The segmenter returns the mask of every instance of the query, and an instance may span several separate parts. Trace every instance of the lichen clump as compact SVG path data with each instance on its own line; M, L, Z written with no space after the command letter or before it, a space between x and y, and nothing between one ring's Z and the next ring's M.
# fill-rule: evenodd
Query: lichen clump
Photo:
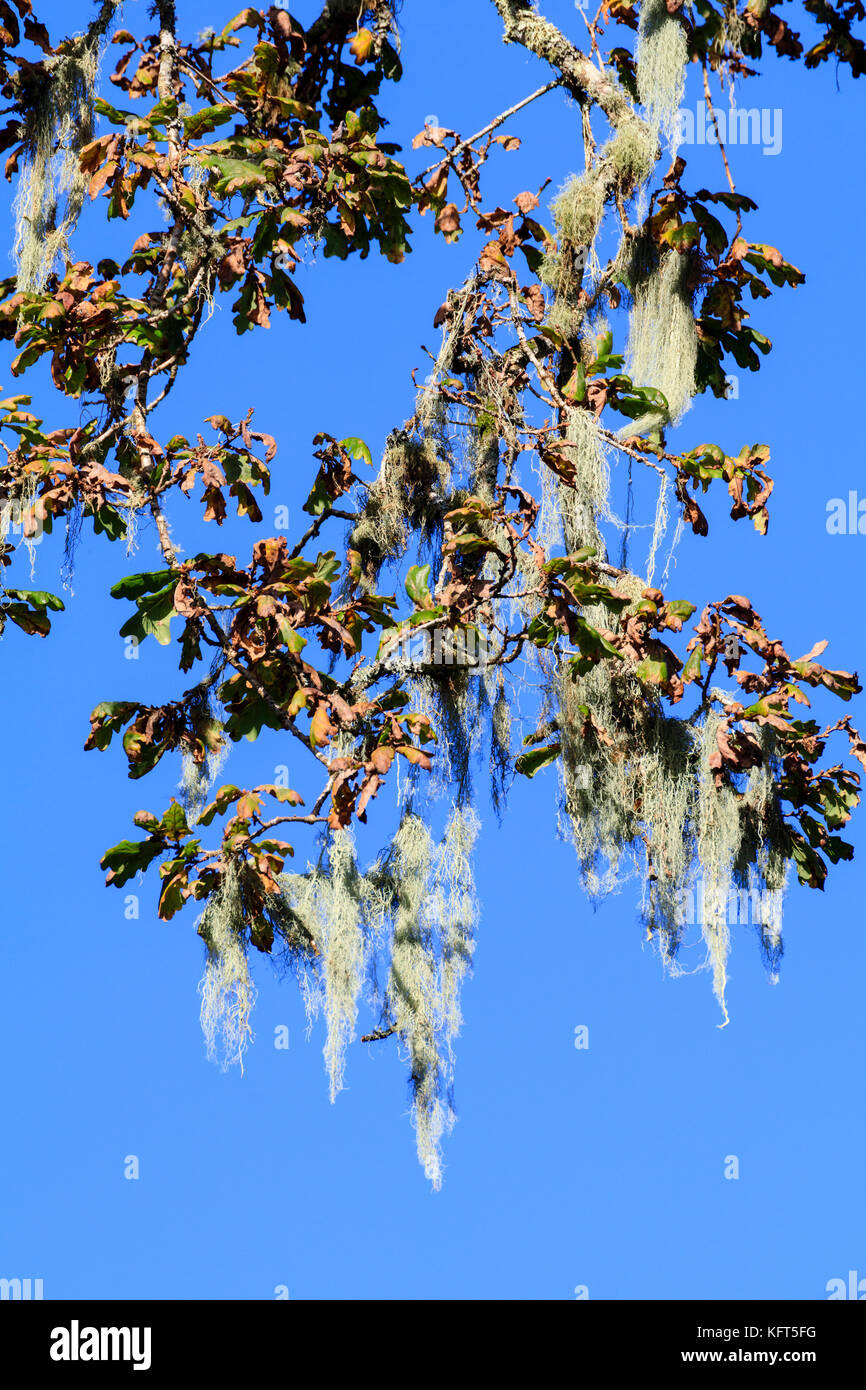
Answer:
M187 707L191 723L201 743L196 757L188 747L183 752L181 777L178 785L189 824L195 824L203 811L210 792L228 755L229 745L223 730L223 725L214 707L210 685L204 682L188 696Z
M658 154L658 141L656 132L650 124L627 117L621 123L616 133L601 150L601 160L607 159L613 167L616 184L623 197L629 197L648 179L655 165Z
M68 50L45 58L36 94L30 94L21 131L23 165L14 207L16 221L14 251L17 268L17 287L20 292L40 292L61 258L70 259L69 238L83 206L87 183L78 163L82 149L93 140L95 87L101 44L117 8L116 0L106 0L84 36L69 43Z
M709 760L716 748L721 717L713 707L698 721L669 717L633 676L600 663L582 677L565 665L557 672L554 689L561 746L561 828L575 846L585 891L596 901L617 890L632 872L645 883L642 910L649 936L658 941L664 960L674 967L685 927L695 920L684 904L701 900L700 924L715 994L727 1022L725 997L731 920L735 920L740 893L758 903L758 928L765 957L774 969L781 953L781 903L786 881L785 829L773 778L771 736L764 733L765 759L740 788L730 778L718 786Z
M351 532L350 545L360 553L364 583L374 588L381 568L388 562L397 560L405 553L413 531L428 540L433 537L442 515L441 503L449 478L448 460L435 436L421 434L411 435L402 430L393 432L387 442L378 474L367 490L361 509L361 516Z
M601 519L610 519L609 502L610 478L609 469L595 418L589 410L576 409L569 412L566 433L568 466L573 471L568 481L558 480L558 502L567 553L573 553L583 546L593 546L598 559L604 559L605 546L599 525Z
M441 1140L453 1125L454 1044L461 1024L460 989L471 967L478 910L472 872L472 854L480 823L469 806L454 804L438 844L419 814L407 808L388 848L364 874L359 869L350 832L336 831L320 861L304 873L281 875L279 898L270 898L266 909L291 965L301 980L311 1024L323 1012L326 1025L324 1055L332 1102L343 1086L347 1048L355 1036L362 999L379 1011L381 1033L396 1032L407 1053L417 1149L426 1174L437 1188L442 1178ZM241 1061L251 1032L249 1020L255 997L248 964L244 919L243 870L231 864L200 920L199 932L208 947L200 1014L209 1056L225 1066Z
M244 915L239 873L235 865L231 864L226 868L218 891L213 895L199 921L198 930L208 948L205 974L199 986L201 997L201 1021L209 1059L218 1061L224 1070L236 1062L243 1068L243 1056L252 1032L249 1021L257 993L251 978L247 954Z
M677 113L683 97L688 56L686 33L678 15L669 13L664 0L644 0L641 6L637 44L635 53L638 93L651 124L666 137L672 153L675 153L678 135Z
M627 351L627 369L635 385L652 387L664 395L667 405L651 410L623 429L622 434L639 435L667 424L676 424L687 409L696 391L695 377L699 347L693 307L694 291L690 284L691 256L672 250L658 251L647 239L639 238L632 250L628 276L634 294Z

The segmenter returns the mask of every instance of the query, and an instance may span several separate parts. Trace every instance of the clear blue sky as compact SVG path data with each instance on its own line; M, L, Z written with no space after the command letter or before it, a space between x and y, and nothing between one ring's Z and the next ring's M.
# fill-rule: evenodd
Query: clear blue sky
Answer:
M855 819L856 862L833 869L825 894L792 887L785 912L786 953L780 983L770 987L750 927L736 932L729 990L730 1026L723 1031L707 974L667 979L636 918L634 883L594 913L581 894L573 851L555 838L555 770L515 787L502 829L486 804L476 870L482 907L474 978L466 984L457 1073L458 1124L447 1146L444 1189L433 1194L415 1160L404 1068L391 1042L351 1049L347 1090L330 1106L318 1029L307 1043L298 991L256 959L259 999L245 1073L222 1073L205 1059L195 991L204 962L191 911L158 923L152 882L141 888L141 920L125 921L122 893L103 887L99 856L128 833L137 808L163 809L177 784L178 760L131 784L120 751L83 754L89 710L103 698L172 698L182 687L173 652L146 642L132 664L117 633L129 610L107 595L119 575L156 565L155 535L145 529L136 557L85 530L67 604L47 642L9 630L0 644L4 790L2 817L4 928L0 942L0 1014L6 1046L0 1100L7 1136L0 1152L0 1277L43 1277L46 1297L270 1298L284 1284L293 1298L571 1298L580 1284L595 1298L824 1298L826 1281L866 1267L862 1149L865 840ZM770 444L775 485L768 537L728 519L723 497L709 506L710 538L684 538L668 593L701 603L742 591L795 656L828 637L827 665L866 669L861 597L866 537L826 534L827 500L862 486L859 435L848 419L858 388L833 392L844 371L856 382L866 304L859 246L866 202L857 161L866 85L771 57L740 103L783 110L783 147L775 157L752 146L732 152L738 187L758 200L749 236L776 245L808 275L803 288L780 292L751 319L776 345L758 375L742 374L737 402L698 401L677 439ZM271 503L288 503L296 520L311 476L310 439L316 430L363 436L375 451L412 409L410 370L439 339L431 319L449 286L460 284L479 243L471 236L447 248L426 219L404 264L319 261L302 274L308 325L277 319L270 330L236 340L226 299L202 336L184 380L152 425L165 438L216 411L238 418L254 403L257 424L280 439ZM543 66L502 44L491 0L407 0L402 15L406 78L383 99L401 139L434 114L466 135L547 80ZM490 160L487 205L581 168L577 112L552 93L517 118L522 150ZM252 527L206 528L182 502L171 512L184 547L250 551ZM231 779L270 780L274 764L294 761L274 735L231 752ZM685 148L692 186L724 187L717 151ZM219 28L235 10L178 0L183 29ZM38 547L36 584L59 591L62 533ZM35 403L52 425L77 417L36 372ZM102 256L129 234L87 215L78 243L84 255L97 228ZM544 9L580 42L583 21L568 0L547 0ZM54 38L71 12L83 27L89 8L41 6ZM123 21L140 32L145 5L132 0ZM290 1027L289 1051L272 1046L277 1025ZM739 1157L740 1179L724 1179L726 1156ZM124 1159L139 1157L140 1179L124 1179ZM578 1024L589 1026L589 1050L573 1047ZM14 390L6 350L0 385ZM700 86L691 73L687 99L693 110ZM294 0L303 21L315 8Z

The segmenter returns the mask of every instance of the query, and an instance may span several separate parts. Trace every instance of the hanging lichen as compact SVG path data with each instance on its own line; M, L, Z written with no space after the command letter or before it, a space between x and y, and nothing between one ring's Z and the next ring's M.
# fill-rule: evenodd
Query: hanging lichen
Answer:
M658 140L656 130L651 124L629 117L621 122L615 134L600 152L600 161L608 160L611 165L617 189L623 198L628 199L649 177L655 165L658 153Z
M651 410L619 431L623 435L639 435L679 421L696 392L695 375L698 353L698 340L694 317L693 292L689 282L691 266L690 256L670 249L660 253L649 238L637 238L630 254L628 278L633 290L633 302L627 351L627 370L635 385L660 390L667 401L667 409Z
M558 479L558 501L566 550L571 554L583 546L593 546L598 559L603 559L607 553L599 525L601 519L612 519L608 503L610 484L609 468L602 446L595 418L589 410L575 409L569 411L565 437L568 446L566 454L570 475L568 481Z
M460 987L471 966L477 910L470 860L479 825L471 807L454 805L438 847L420 815L407 808L389 847L363 875L358 869L353 841L348 832L336 831L323 858L304 873L280 875L281 899L269 905L281 936L288 939L311 1024L323 1011L328 1029L324 1050L332 1102L343 1085L347 1044L354 1038L362 991L370 1005L379 1007L385 1032L397 1032L408 1053L414 1125L419 1156L428 1177L438 1188L442 1174L441 1141L453 1123L454 1042L460 1026ZM381 966L387 966L384 989L378 984Z
M411 436L404 431L395 431L388 439L378 475L368 488L359 519L351 532L350 545L361 554L363 580L368 587L374 587L381 568L386 562L400 558L404 554L413 531L429 540L441 522L442 510L441 503L449 478L448 462L435 438Z
M741 808L743 835L734 867L736 882L746 885L751 900L758 903L758 923L762 951L773 980L777 979L783 950L782 933L782 906L790 869L786 832L778 791L778 782L782 769L776 751L774 731L768 723L755 730L763 757L762 765L751 770Z
M388 999L397 1031L408 1050L413 1098L412 1111L419 1157L426 1175L437 1188L441 1183L441 1140L451 1121L447 1101L443 1099L441 1066L437 1040L437 973L427 906L429 880L433 858L433 844L428 830L421 818L411 812L405 815L393 842L393 875L398 894L391 953Z
M481 745L486 697L484 685L473 668L467 665L440 666L431 680L431 692L435 711L434 722L441 743L446 748L450 775L450 785L457 800L463 802L470 798L472 791L471 761Z
M561 237L573 247L589 246L597 234L604 212L604 189L591 175L572 176L550 205L556 227Z
M656 706L649 715L650 733L646 755L639 764L635 796L639 806L637 811L646 863L645 919L649 934L656 936L663 959L671 963L679 947L681 935L683 890L694 869L694 822L696 801L695 776L698 740L694 730L686 721L664 715Z
M735 0L726 0L722 12L722 25L720 37L720 48L739 51L742 38L748 27L744 19L739 13Z
M333 837L329 857L329 872L324 900L323 964L327 1034L324 1052L332 1104L343 1085L346 1047L355 1035L359 993L363 982L364 942L360 880L351 837L347 831L337 831Z
M323 1050L332 1103L343 1086L346 1047L353 1038L365 967L365 910L372 912L372 898L357 866L353 841L349 831L336 831L329 844L326 864L309 865L305 874L281 874L283 928L281 933L299 978L310 1026L321 1011L325 1014L326 1038Z
M557 250L546 255L539 269L539 278L554 292L554 301L546 322L569 342L574 342L578 336L585 311L580 294L588 255L597 235L603 217L606 192L605 181L591 173L570 178L550 206L557 234Z
M598 663L581 677L568 665L562 665L554 681L562 752L562 828L568 828L576 850L586 892L596 900L614 890L623 880L622 860L638 846L649 850L656 891L650 894L649 914L652 921L673 921L685 860L678 843L686 826L689 794L688 736L681 721L667 718L648 700L641 684L626 671L610 670L606 663ZM647 830L656 837L650 846Z
M716 750L722 716L712 707L698 723L669 716L623 665L599 663L582 676L563 663L552 680L561 750L561 826L576 848L584 888L594 901L618 889L635 872L643 882L642 911L649 936L658 943L664 962L679 974L675 961L686 927L699 924L713 978L713 989L727 1023L726 986L732 922L746 922L750 903L767 963L774 974L781 954L781 909L788 868L787 836L776 787L779 770L774 762L772 730L760 731L763 762L749 774L742 789L728 779L718 786L709 759ZM722 704L730 698L715 689L710 698Z
M665 474L660 480L652 532L646 567L646 587L652 586L654 575L658 548L667 531L669 518L668 504L669 500L670 483L668 478Z
M463 981L471 966L474 949L474 930L477 917L477 906L471 858L479 828L478 819L471 807L455 805L446 827L443 839L437 852L433 909L441 939L441 1028L448 1051L449 1073L453 1067L453 1043L461 1026L460 992Z
M438 1189L442 1174L441 1141L454 1124L453 1093L454 1042L461 1023L460 987L471 966L477 911L470 857L478 831L478 821L470 807L454 805L441 844L436 848L422 819L410 811L405 815L392 844L389 867L396 893L387 1000L395 1027L408 1050L413 1098L413 1114L419 1157L427 1176Z
M198 923L198 931L206 943L208 955L205 974L199 986L201 997L201 1021L209 1059L218 1061L224 1070L236 1062L243 1068L243 1054L251 1036L249 1020L256 999L256 991L250 975L245 935L244 914L239 871L233 862L225 869L219 889L211 898Z
M744 35L748 32L748 26L738 10L736 0L725 0L719 19L718 26L712 45L714 52L721 58L742 53L742 43ZM722 64L720 71L728 89L732 106L734 105L736 72L733 63Z
M296 974L306 1012L308 1036L325 1003L325 995L322 965L326 931L324 901L327 890L327 873L320 860L316 865L308 863L306 873L279 875L280 896L278 910L283 919L280 935L289 968Z
M40 531L32 528L42 523L34 523L32 512L37 496L37 476L35 472L27 472L15 496L7 497L0 505L0 548L5 542L10 530L21 531L23 543L28 551L31 580L35 574L36 546L40 537Z
M505 691L504 682L500 674L498 689L492 706L491 719L490 773L491 779L491 797L494 810L500 823L506 806L507 792L507 783L511 765L511 738L512 724L511 705Z
M186 699L191 724L205 748L204 756L197 759L188 748L183 753L181 778L178 784L189 825L194 825L203 811L211 789L228 754L229 744L223 732L223 725L214 708L211 684L203 681Z
M684 93L686 64L688 60L686 31L678 15L669 13L665 0L643 0L640 11L638 37L635 52L638 94L652 125L663 133L675 154L677 141L677 113Z
M18 292L40 292L61 258L70 259L69 238L82 210L87 184L79 164L80 153L93 138L94 116L93 102L101 43L114 15L118 0L104 0L98 15L83 37L68 42L64 50L45 59L36 89L29 90L26 111L20 130L23 162L14 209L16 222L14 248Z
M726 997L727 961L730 948L729 903L734 873L734 859L740 840L740 819L737 793L726 784L716 788L708 759L717 749L717 733L722 721L715 710L709 710L704 723L698 790L697 835L697 856L702 873L703 909L702 932L713 977L713 991L728 1023Z
M441 379L456 369L458 359L477 300L477 290L483 278L477 271L466 282L460 291L449 291L446 302L447 308L440 347L431 372L417 396L414 422L423 438L433 438L447 453L448 441L446 401L438 387Z

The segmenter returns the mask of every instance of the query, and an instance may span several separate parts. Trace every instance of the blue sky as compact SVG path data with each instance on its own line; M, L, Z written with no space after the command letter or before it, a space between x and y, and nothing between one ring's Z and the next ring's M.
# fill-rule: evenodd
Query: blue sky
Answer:
M119 575L156 567L155 535L144 528L137 556L84 533L64 613L45 643L10 630L2 640L4 930L0 939L0 1006L7 1051L0 1096L8 1136L0 1154L0 1277L42 1277L46 1297L270 1299L284 1285L292 1298L572 1298L578 1285L595 1298L824 1298L826 1281L866 1267L862 1154L864 857L835 869L823 894L792 886L785 912L786 952L779 984L770 986L750 927L735 933L729 992L730 1026L723 1031L706 972L671 980L641 936L634 882L595 912L581 893L573 850L556 839L554 769L515 786L502 828L485 804L476 868L482 910L473 978L466 984L457 1073L458 1124L447 1145L444 1189L433 1194L415 1160L404 1068L391 1042L351 1048L346 1091L330 1106L317 1028L308 1043L298 991L257 959L256 1039L243 1073L222 1073L205 1059L196 992L204 955L189 912L160 924L152 884L142 886L140 920L125 920L123 894L104 887L97 861L141 806L162 810L177 785L177 762L131 784L120 752L83 753L90 709L103 698L171 698L182 687L171 652L146 643L132 664L117 633L129 610L107 595ZM737 401L698 400L680 428L678 442L769 443L775 488L767 537L728 519L723 497L709 502L710 538L683 538L667 592L699 603L744 592L794 656L827 637L827 665L864 670L861 588L866 537L827 535L827 502L860 486L856 391L834 390L845 369L856 372L866 298L858 248L865 196L850 155L862 128L862 90L826 65L814 73L771 56L739 101L783 112L782 150L770 157L753 145L731 152L737 186L760 203L748 229L752 240L778 245L808 280L756 309L752 320L775 344L758 375L741 374ZM235 339L227 300L213 317L176 392L152 423L156 433L192 432L215 410L236 419L255 404L256 424L279 438L271 504L289 504L296 522L312 475L310 441L316 430L363 436L375 451L412 409L411 371L438 342L431 318L450 285L459 285L480 245L473 233L448 248L426 219L404 264L317 261L302 273L308 325L276 319L268 332ZM491 0L408 2L402 12L404 79L382 102L404 144L430 114L467 135L548 79L542 65L502 43ZM553 178L547 197L581 164L578 111L552 93L516 118L523 147L488 164L487 205ZM218 534L181 501L170 513L183 546L249 552L255 532L237 522ZM275 734L231 752L231 779L270 780L275 765L295 762ZM717 151L685 148L691 186L724 187ZM38 371L27 377L39 412L55 425L76 417ZM37 548L36 584L60 592L61 534ZM98 235L101 256L129 235L87 213L77 241L83 255ZM178 0L183 30L219 27L234 11ZM584 25L570 2L544 6L579 43ZM55 36L70 7L51 4L40 11ZM132 0L123 22L140 32L144 6ZM289 1050L272 1046L279 1024L290 1028ZM124 1179L126 1156L139 1157L139 1180ZM693 110L701 88L691 72L686 100ZM589 1049L574 1048L577 1026L589 1028ZM739 1179L723 1176L729 1155L739 1158ZM698 946L682 962L700 965Z

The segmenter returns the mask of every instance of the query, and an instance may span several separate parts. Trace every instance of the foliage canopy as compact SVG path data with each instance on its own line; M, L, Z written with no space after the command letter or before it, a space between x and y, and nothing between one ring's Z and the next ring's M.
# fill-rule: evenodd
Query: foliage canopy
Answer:
M825 753L838 740L866 767L866 747L847 716L824 725L808 715L810 689L847 701L861 689L854 675L819 664L825 641L793 659L743 594L694 602L654 586L654 566L669 514L702 538L709 529L699 498L726 488L733 518L766 533L772 489L766 444L746 444L733 456L712 442L669 442L696 393L724 399L729 366L756 372L771 347L749 310L805 278L763 234L754 200L738 190L721 140L718 190L691 187L677 144L677 113L688 63L702 69L709 117L718 134L710 83L747 79L765 54L864 72L863 5L803 0L818 37L809 48L767 0L603 0L578 44L524 0L494 0L505 38L548 65L547 83L470 138L429 123L410 142L431 152L431 167L410 178L378 105L402 73L397 13L387 0L329 0L307 28L283 8L245 8L221 29L184 37L171 0L155 0L150 33L119 28L115 0L103 0L83 34L52 37L27 0L0 0L0 78L9 118L0 138L17 191L17 274L0 283L0 335L14 345L14 379L46 360L68 422L46 424L23 393L0 400L0 574L17 563L13 519L23 545L62 524L72 547L85 521L97 536L134 545L137 517L155 522L160 567L121 579L110 592L126 608L123 637L173 647L189 686L161 705L109 699L93 710L87 749L106 750L117 735L134 780L177 751L185 759L181 798L135 816L137 835L108 848L101 863L116 888L152 867L160 878L159 917L169 920L193 902L207 953L201 1015L210 1049L225 1062L242 1059L255 995L248 952L281 953L296 972L312 1012L325 1008L331 1097L338 1092L364 989L377 1014L368 1043L397 1035L408 1056L420 1158L434 1184L441 1178L440 1140L453 1121L453 1050L477 913L471 875L478 754L487 759L493 805L502 812L510 779L558 765L562 832L573 839L586 892L603 895L630 861L642 879L645 927L672 964L684 931L683 894L702 876L707 952L723 1010L730 892L760 893L762 947L774 970L781 954L780 903L790 864L812 889L853 849L839 834L859 799L859 772ZM363 438L315 435L304 531L293 541L258 533L247 556L210 552L183 559L166 515L177 493L200 497L204 519L221 526L232 509L260 529L278 442L245 418L206 417L207 432L160 438L157 413L190 359L215 299L227 295L243 351L281 310L304 332L303 250L311 241L340 262L378 252L399 269L425 223L456 248L470 220L488 240L435 317L443 342L409 419L392 431L377 470ZM581 133L586 165L542 211L545 177L506 207L485 205L483 165L516 149L519 110L549 96ZM655 531L645 573L610 561L605 542L611 468L638 465L658 477ZM320 778L313 798L278 782L214 785L229 746L269 728L292 738ZM121 224L146 202L164 215L117 260L83 248L76 226L88 199ZM0 588L0 625L45 638L62 599L22 585ZM359 868L353 835L386 785L397 788L398 824L369 868ZM288 873L289 835L306 835L307 868ZM97 92L98 63L115 50L110 100ZM441 840L432 831L435 799L449 803Z

